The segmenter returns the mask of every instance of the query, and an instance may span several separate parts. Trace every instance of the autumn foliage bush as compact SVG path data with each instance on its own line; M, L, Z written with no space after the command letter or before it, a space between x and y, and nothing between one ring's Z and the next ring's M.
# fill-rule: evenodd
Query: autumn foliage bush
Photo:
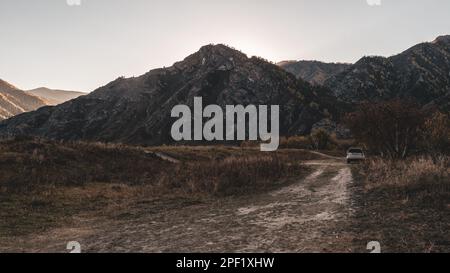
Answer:
M429 109L423 108L415 102L408 100L395 99L387 102L367 103L360 105L356 111L347 115L344 120L354 136L361 142L365 144L368 149L384 158L397 159L403 159L411 155L419 153L435 156L442 154L448 154L450 147L450 126L448 113L442 113L435 109Z

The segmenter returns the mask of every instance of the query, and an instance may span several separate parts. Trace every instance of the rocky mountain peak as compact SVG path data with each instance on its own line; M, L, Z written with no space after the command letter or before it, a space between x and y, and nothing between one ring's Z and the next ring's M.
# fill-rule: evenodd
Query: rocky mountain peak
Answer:
M226 70L230 70L234 67L236 62L242 62L248 59L247 56L239 51L225 45L221 44L215 45L212 44L201 47L199 51L189 56L182 61L175 63L173 67L179 70L188 71L193 69L197 70L199 69Z
M207 45L200 48L199 53L203 54L205 56L221 56L225 57L230 56L234 56L247 57L245 54L231 47L221 44L213 45L215 44L209 44L211 45Z
M315 61L302 60L300 61L285 61L277 63L278 66L293 74L298 78L306 81L314 85L321 85L329 78L337 74L342 72L346 69L352 65L344 63L326 63Z
M54 139L75 140L89 140L146 145L170 144L173 140L170 135L171 126L174 120L171 116L171 111L174 106L182 104L192 107L195 97L202 97L204 104L229 105L280 105L280 134L287 135L308 133L316 122L334 113L335 101L330 92L318 88L314 88L273 64L259 58L249 58L239 51L223 45L207 45L188 57L168 68L155 69L141 76L132 78L120 78L87 95L57 106L18 116L0 124L0 135L36 135Z
M431 43L437 44L440 43L450 44L450 35L443 35L438 37Z

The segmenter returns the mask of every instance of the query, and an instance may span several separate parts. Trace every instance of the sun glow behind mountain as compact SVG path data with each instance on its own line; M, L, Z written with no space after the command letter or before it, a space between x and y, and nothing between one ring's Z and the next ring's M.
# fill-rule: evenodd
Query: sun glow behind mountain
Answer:
M387 56L398 53L409 45L429 40L448 32L450 20L446 13L450 8L450 2L438 0L400 0L396 1L362 0L337 1L327 0L270 0L266 1L250 0L211 1L207 0L184 1L180 0L136 0L132 1L118 0L114 1L104 0L44 0L40 1L0 1L0 33L8 38L0 42L0 77L16 84L23 89L31 89L40 86L48 86L71 90L91 91L120 76L136 76L154 68L169 66L204 45L224 43L251 55L259 56L274 62L305 59L329 62L355 62L364 55L380 55Z

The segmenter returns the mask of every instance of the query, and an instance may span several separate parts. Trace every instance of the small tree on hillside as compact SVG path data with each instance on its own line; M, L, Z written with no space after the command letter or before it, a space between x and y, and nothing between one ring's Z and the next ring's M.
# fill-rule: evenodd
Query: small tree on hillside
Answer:
M387 102L373 103L366 103L360 106L358 110L348 115L345 119L347 125L355 137L366 144L370 149L379 152L382 156L391 158L392 159L405 158L412 147L416 144L421 126L424 120L424 113L421 108L417 103L410 101L404 101L399 99L395 99Z

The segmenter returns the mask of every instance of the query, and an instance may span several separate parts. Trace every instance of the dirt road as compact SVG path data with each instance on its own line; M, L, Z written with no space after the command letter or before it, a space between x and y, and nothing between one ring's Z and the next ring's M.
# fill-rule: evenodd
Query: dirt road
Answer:
M66 245L68 241L77 241L81 243L82 251L89 252L336 252L351 251L352 235L347 232L352 209L349 189L353 183L351 169L341 160L334 158L327 158L323 160L306 162L314 171L305 179L299 179L288 186L275 191L251 196L231 197L223 199L206 201L180 200L166 200L159 203L142 201L131 204L125 213L119 212L113 217L103 217L91 218L81 216L75 220L75 226L55 229L42 235L23 238L14 238L0 246L0 251L67 252Z

